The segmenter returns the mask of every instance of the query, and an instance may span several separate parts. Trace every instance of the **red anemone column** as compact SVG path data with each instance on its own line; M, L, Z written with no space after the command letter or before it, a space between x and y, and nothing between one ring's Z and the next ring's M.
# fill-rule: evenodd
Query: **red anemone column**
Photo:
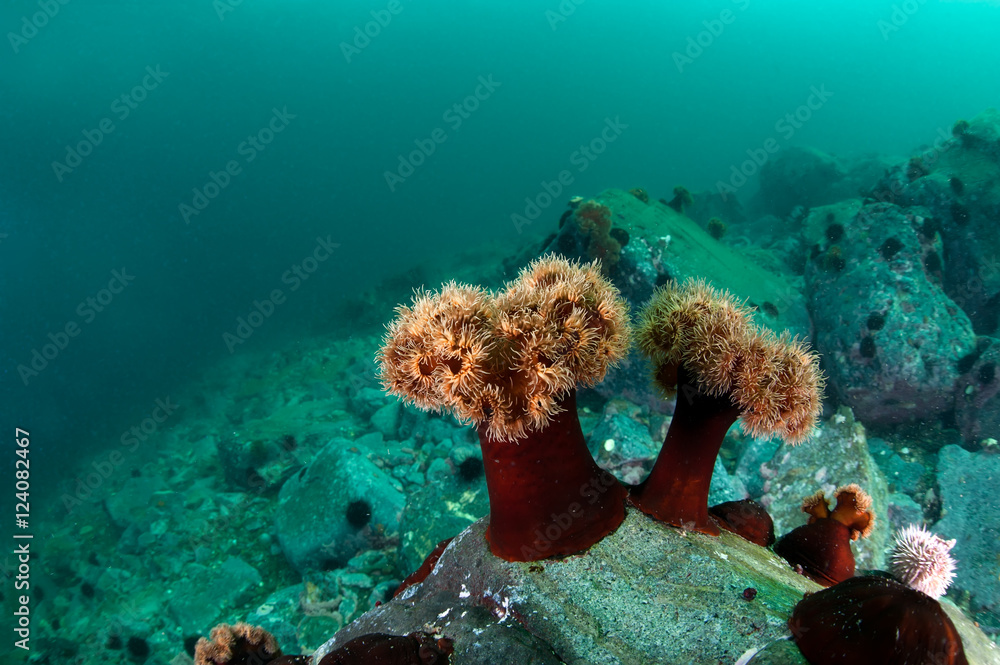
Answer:
M711 396L697 390L682 370L678 381L677 400L673 417L662 448L647 479L631 490L631 501L642 511L663 522L695 531L717 536L721 532L707 510L710 484L717 456L726 433L740 415L740 408L727 396Z
M532 431L517 441L498 441L488 436L484 426L478 429L483 455L484 467L490 501L490 520L487 537L494 555L510 561L532 561L582 552L614 531L624 519L625 488L611 475L597 465L588 449L577 417L576 393L573 389L560 403L563 411L555 415L549 425L540 431Z

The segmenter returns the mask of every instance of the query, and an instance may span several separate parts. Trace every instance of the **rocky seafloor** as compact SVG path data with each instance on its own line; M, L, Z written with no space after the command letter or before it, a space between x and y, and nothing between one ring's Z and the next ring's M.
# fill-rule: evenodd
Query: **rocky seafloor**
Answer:
M493 287L546 250L585 260L597 258L636 310L666 280L701 276L755 305L757 324L810 338L828 376L827 411L814 437L795 447L730 431L716 465L711 502L752 497L767 507L780 535L805 522L799 502L816 491L856 482L872 495L878 524L871 537L855 543L859 569L882 568L894 529L916 522L956 542L957 575L944 603L961 622L971 662L1000 662L988 639L1000 635L1000 512L995 490L1000 483L1000 378L996 374L1000 281L1000 114L990 109L906 158L844 159L805 149L786 149L762 168L760 193L744 207L724 192L695 192L685 204L616 188L588 196L610 211L611 231L584 227L569 208L560 220L534 221L552 233L513 256L494 256L444 273L410 274L354 299L352 333L305 340L287 349L235 356L175 399L177 414L141 446L119 449L113 472L92 488L85 479L111 452L85 460L49 519L52 535L39 545L43 559L32 662L186 663L194 640L219 622L249 621L272 631L286 653L306 653L381 625L409 632L453 606L458 577L444 565L479 566L477 580L504 579L505 589L469 589L464 623L447 614L457 633L492 635L542 662L733 662L760 647L777 654L791 607L812 585L764 550L755 554L731 535L715 540L659 527L636 514L590 554L540 565L541 572L492 560L479 546L488 504L475 432L445 417L407 408L380 389L373 364L381 327L411 287L456 278ZM580 418L596 459L625 482L639 482L659 449L672 408L651 387L645 362L635 353L593 390L580 392ZM426 584L389 603L390 594L440 540L463 533ZM749 586L760 592L752 602L740 595ZM567 618L564 609L571 602L584 609Z

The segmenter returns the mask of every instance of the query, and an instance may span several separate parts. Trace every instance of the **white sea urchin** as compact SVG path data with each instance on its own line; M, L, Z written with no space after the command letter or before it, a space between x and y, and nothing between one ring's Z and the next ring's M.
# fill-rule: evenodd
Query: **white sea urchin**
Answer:
M898 531L895 537L895 543L891 557L893 574L902 582L910 587L936 599L942 596L954 578L955 562L950 553L956 541L943 539L919 526L912 524Z

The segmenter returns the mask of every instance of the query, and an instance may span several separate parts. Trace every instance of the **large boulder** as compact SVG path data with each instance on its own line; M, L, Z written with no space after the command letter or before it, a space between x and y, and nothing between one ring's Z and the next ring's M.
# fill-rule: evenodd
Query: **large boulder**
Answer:
M607 189L592 200L608 208L613 227L610 235L624 239L616 265L605 269L632 307L637 308L648 300L656 286L670 279L704 278L718 288L725 289L761 309L757 322L776 331L788 330L803 337L811 330L804 297L798 288L781 275L761 267L742 252L719 242L690 218L659 202L644 202L623 190ZM572 215L566 218L546 249L584 260L594 259L588 245L593 240L586 235ZM627 238L615 233L616 229L627 230Z
M1000 238L995 230L1000 215L1000 111L988 109L968 122L958 121L951 135L941 130L933 143L906 161L894 165L870 193L872 199L908 207L920 206L930 218L930 230L939 234L948 260L943 267L942 280L945 291L969 315L978 334L995 334L1000 322L1000 262Z
M453 662L474 665L500 662L549 664L554 663L662 664L735 662L790 636L787 624L790 611L805 594L821 587L794 572L769 550L752 544L728 532L712 537L665 527L633 509L619 529L582 555L531 563L505 562L490 554L485 538L486 520L479 521L460 534L444 552L429 577L390 602L372 610L341 631L314 654L313 662L352 639L368 633L406 634L416 631L439 630L442 636L453 641ZM977 628L947 601L942 603L962 634L970 664L995 663L999 652Z
M206 632L225 613L246 603L258 590L262 578L258 571L241 559L230 556L219 565L211 567L192 562L185 566L182 578L176 583L168 603L172 617L186 634Z
M994 337L983 337L977 340L977 350L965 359L962 369L967 369L957 381L955 389L955 421L963 437L967 442L985 445L1000 440L1000 374L996 371L1000 363L1000 345Z
M883 174L889 163L877 156L868 155L852 158L837 157L809 147L788 147L779 152L775 157L763 165L760 172L760 190L752 205L754 209L784 218L797 207L809 208L828 204L856 196L860 190L870 188Z
M815 210L807 226L813 228L825 224L825 240L817 246L805 273L816 331L816 348L822 355L831 390L841 402L852 407L857 418L868 424L892 424L939 416L953 407L959 360L975 348L975 339L969 317L945 294L941 286L942 249L935 235L926 233L925 217L892 204L876 203L861 207L852 202Z
M369 457L375 455L363 442L337 438L330 441L307 466L290 478L281 488L276 517L278 539L288 561L299 571L341 567L348 560L362 550L383 547L387 539L398 538L401 515L406 502L400 483L380 469ZM381 440L381 435L370 435L364 439Z

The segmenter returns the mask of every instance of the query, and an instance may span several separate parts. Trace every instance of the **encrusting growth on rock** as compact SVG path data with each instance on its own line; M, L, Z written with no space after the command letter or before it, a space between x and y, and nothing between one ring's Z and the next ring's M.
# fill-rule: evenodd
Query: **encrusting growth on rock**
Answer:
M803 501L802 510L810 515L808 523L793 530L781 538L774 547L775 552L803 574L824 586L829 586L853 577L855 570L855 560L849 542L869 536L875 524L875 516L872 510L870 496L855 483L837 488L835 492L836 506L832 511L823 492L819 491Z
M632 490L632 502L642 510L663 522L712 535L719 535L719 528L709 515L707 501L712 473L724 436L738 417L745 431L754 436L777 435L794 444L802 441L811 433L820 410L823 378L818 368L818 357L797 340L759 328L750 321L751 311L727 292L715 289L702 281L687 280L683 285L670 284L657 290L643 311L637 336L639 347L652 361L656 383L667 397L677 395L675 412L662 449L647 480Z
M386 390L423 409L445 410L478 428L490 501L489 539L493 553L505 559L528 561L583 551L615 529L624 518L624 490L611 475L597 467L586 446L575 408L575 386L591 386L603 378L609 366L626 355L630 339L627 305L613 285L602 276L598 262L580 265L552 255L535 261L497 295L477 287L449 283L438 292L418 292L412 305L399 307L379 353L381 377Z

